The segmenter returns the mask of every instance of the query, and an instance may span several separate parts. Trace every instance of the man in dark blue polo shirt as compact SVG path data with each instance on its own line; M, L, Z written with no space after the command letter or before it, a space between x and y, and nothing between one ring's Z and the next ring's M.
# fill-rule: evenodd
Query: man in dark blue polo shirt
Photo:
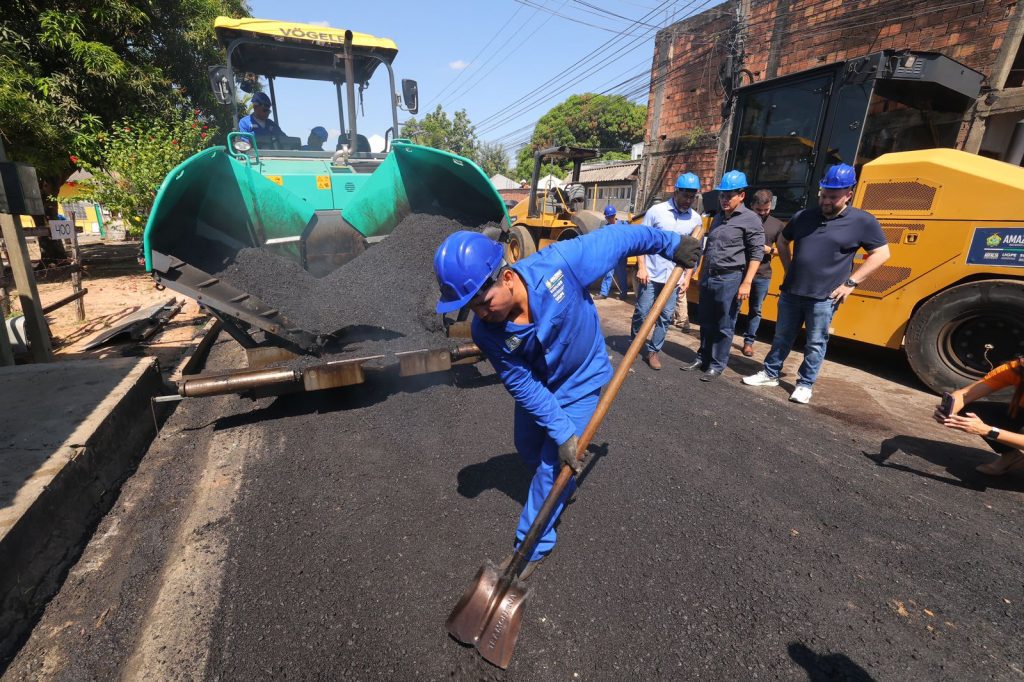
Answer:
M799 368L797 382L790 400L804 405L810 401L814 384L826 353L829 327L835 310L857 286L889 259L890 251L879 222L870 214L849 205L856 182L855 170L847 164L840 164L829 168L820 184L818 206L805 209L795 214L781 234L794 247L791 259L787 249L780 250L780 258L786 270L778 305L778 317L772 347L760 372L742 379L745 384L753 386L777 386L779 374L802 324L806 324L805 357ZM862 247L868 254L857 270L851 272L855 255Z
M682 368L686 370L700 369L703 373L700 381L710 381L720 375L727 365L740 304L750 296L752 282L762 262L764 254L764 229L760 217L744 205L747 178L742 171L732 170L725 173L717 187L721 211L712 222L707 235L707 244L699 277L700 283L698 314L701 341L697 357L693 363Z

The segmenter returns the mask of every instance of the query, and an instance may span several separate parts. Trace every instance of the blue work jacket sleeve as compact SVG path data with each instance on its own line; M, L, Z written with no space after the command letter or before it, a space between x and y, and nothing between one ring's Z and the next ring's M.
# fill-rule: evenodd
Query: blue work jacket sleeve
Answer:
M239 120L238 127L239 131L242 132L249 133L253 132L253 128L250 116L246 115Z
M553 394L533 373L521 357L511 354L488 335L480 335L473 333L474 340L488 358L504 385L516 402L534 419L536 424L547 431L553 440L560 445L575 434L575 427L572 421L561 407Z
M548 248L557 249L579 283L590 283L602 277L626 256L656 254L672 260L680 241L680 235L674 232L641 225L610 225L578 238L558 242Z

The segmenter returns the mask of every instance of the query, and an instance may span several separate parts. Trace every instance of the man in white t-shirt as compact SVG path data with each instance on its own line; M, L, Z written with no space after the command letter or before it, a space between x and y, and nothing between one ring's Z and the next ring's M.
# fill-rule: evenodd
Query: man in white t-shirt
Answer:
M698 233L702 225L701 216L690 207L700 188L699 178L694 173L685 173L677 178L672 198L653 206L645 215L644 225L675 232L685 237ZM665 284L675 264L671 261L656 255L637 258L637 276L638 290L637 301L632 320L631 339L635 336ZM644 345L643 358L652 369L658 370L662 367L658 355L664 345L667 327L672 320L677 298L673 295L667 303L656 324L651 339ZM679 286L684 292L688 286L693 272L689 269L685 271Z

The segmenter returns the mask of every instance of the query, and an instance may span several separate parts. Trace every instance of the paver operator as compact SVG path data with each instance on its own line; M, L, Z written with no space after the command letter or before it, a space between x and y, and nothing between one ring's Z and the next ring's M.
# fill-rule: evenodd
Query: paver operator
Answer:
M670 231L643 226L608 226L576 239L559 242L509 267L503 259L503 245L477 232L459 231L448 237L435 252L434 267L441 293L436 312L443 314L468 305L475 314L471 334L515 400L514 431L515 446L524 463L535 471L516 533L516 545L523 540L564 463L579 471L576 455L578 440L598 405L600 390L613 375L596 308L587 287L629 255L657 253L691 269L699 256L699 241ZM521 575L525 579L552 550L556 540L554 526L568 496L575 490L575 480L571 481Z
M274 137L285 137L284 133L270 116L272 105L270 97L262 92L257 92L251 97L252 113L239 119L238 131L251 133L255 135L258 141Z

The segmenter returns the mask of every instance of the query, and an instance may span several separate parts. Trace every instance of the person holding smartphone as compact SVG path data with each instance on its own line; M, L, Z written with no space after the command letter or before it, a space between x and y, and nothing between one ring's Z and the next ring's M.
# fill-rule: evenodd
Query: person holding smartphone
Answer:
M962 389L947 394L948 398L935 410L934 419L948 428L981 436L992 449L1001 455L997 461L978 466L976 470L987 475L1000 476L1016 469L1024 468L1024 390L1024 356L995 368L980 380ZM1004 411L999 403L979 403L972 406L972 411L960 414L966 406L994 392L1013 386L1014 392L1008 410Z

